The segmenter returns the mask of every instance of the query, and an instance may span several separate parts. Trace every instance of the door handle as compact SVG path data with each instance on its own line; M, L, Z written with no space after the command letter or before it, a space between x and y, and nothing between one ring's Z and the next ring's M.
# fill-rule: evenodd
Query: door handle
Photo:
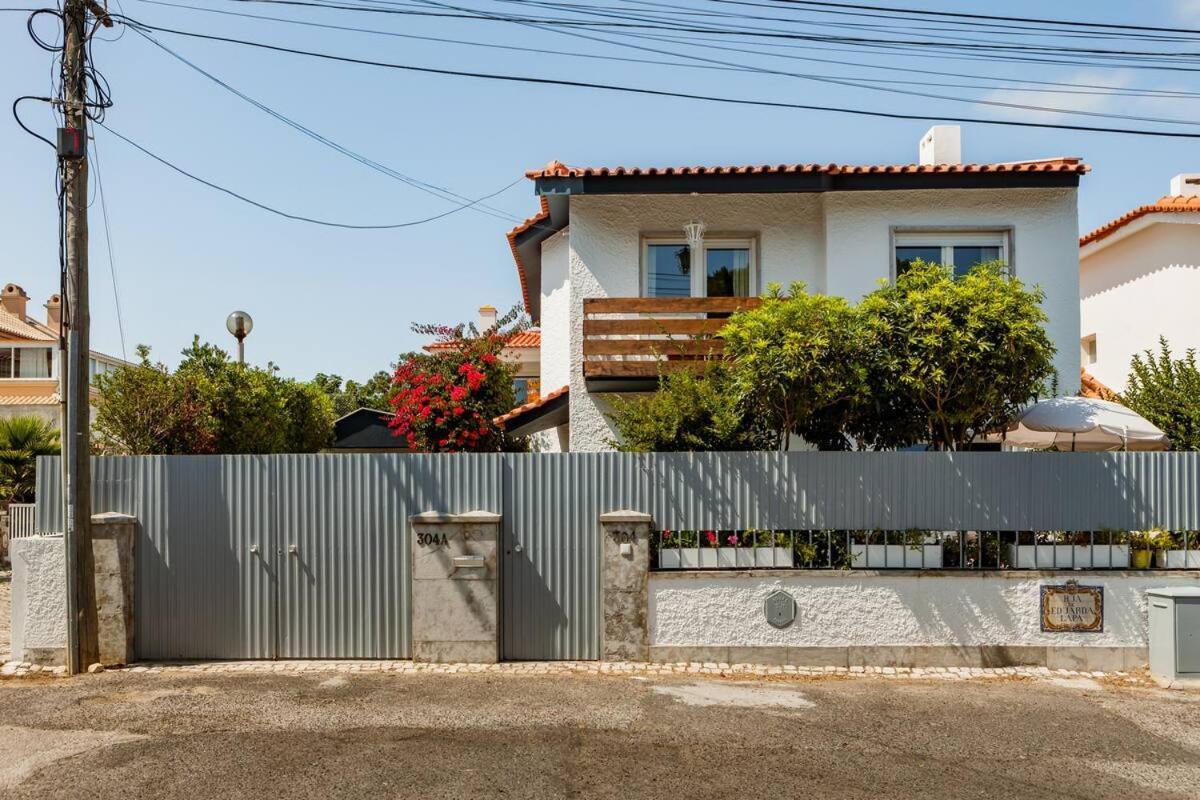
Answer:
M296 556L298 555L298 546L294 544L288 545L288 551L289 555Z
M249 552L253 555L258 555L260 552L260 548L258 544L252 544L249 549Z

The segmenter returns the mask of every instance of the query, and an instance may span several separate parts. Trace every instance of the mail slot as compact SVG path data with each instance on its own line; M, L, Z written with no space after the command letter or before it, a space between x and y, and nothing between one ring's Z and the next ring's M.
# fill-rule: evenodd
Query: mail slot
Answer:
M452 562L454 569L471 568L484 568L486 565L484 556L480 555L463 555L453 557Z

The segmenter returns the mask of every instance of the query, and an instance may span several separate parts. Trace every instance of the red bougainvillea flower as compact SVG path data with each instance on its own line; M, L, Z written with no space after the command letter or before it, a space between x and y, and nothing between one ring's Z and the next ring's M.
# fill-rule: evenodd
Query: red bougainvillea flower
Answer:
M707 539L710 545L714 546L717 544L718 538L715 531L709 530L704 532Z

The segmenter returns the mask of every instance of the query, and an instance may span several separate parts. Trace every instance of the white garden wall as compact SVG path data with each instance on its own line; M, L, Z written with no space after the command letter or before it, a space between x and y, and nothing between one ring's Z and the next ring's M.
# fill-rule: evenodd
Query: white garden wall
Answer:
M1011 229L1011 260L1020 278L1045 289L1049 334L1059 348L1056 364L1062 394L1078 391L1079 325L1076 189L1047 189L878 191L793 194L573 196L569 242L569 348L565 353L552 343L562 329L562 308L556 305L547 315L546 303L558 303L562 279L557 238L543 244L543 376L568 373L571 387L571 450L605 450L615 434L604 413L610 409L602 396L587 393L582 374L582 300L591 297L639 297L641 244L644 236L678 234L689 220L700 219L708 226L707 236L752 236L758 239L758 293L773 282L805 281L811 289L858 299L892 274L892 230L898 227Z
M11 648L13 659L41 663L61 663L65 652L67 636L66 585L65 557L62 537L32 537L12 540L10 544L12 565Z
M1082 647L1119 659L1130 653L1143 660L1148 637L1146 589L1164 586L1200 586L1200 572L1162 574L1094 572L984 572L980 573L792 572L773 571L761 573L654 573L650 579L648 620L651 651L668 661L672 652L692 654L722 647L745 652L748 661L757 653L796 648L808 653L825 649L844 660L850 650L891 649L882 660L897 660L895 648L962 649L994 647L1059 650L1073 663L1089 659ZM1045 633L1040 630L1040 586L1062 583L1072 577L1082 584L1105 586L1104 632L1097 633ZM779 630L766 622L762 602L775 590L787 591L796 600L796 622ZM1124 661L1105 658L1101 668L1129 666Z

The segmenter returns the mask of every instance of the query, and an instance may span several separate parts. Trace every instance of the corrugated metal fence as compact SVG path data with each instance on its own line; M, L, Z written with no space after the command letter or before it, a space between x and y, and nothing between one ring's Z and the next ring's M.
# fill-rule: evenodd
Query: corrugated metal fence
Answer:
M500 512L504 518L503 651L508 658L597 658L599 651L599 514L624 508L651 512L658 527L677 529L1021 530L1200 529L1200 453L867 453L579 454L550 455L345 455L106 457L94 459L94 509L134 514L143 526L137 559L138 649L143 658L400 657L408 656L409 516L424 510ZM57 459L39 459L38 498L55 498L59 487ZM60 530L58 502L38 503L38 530Z

